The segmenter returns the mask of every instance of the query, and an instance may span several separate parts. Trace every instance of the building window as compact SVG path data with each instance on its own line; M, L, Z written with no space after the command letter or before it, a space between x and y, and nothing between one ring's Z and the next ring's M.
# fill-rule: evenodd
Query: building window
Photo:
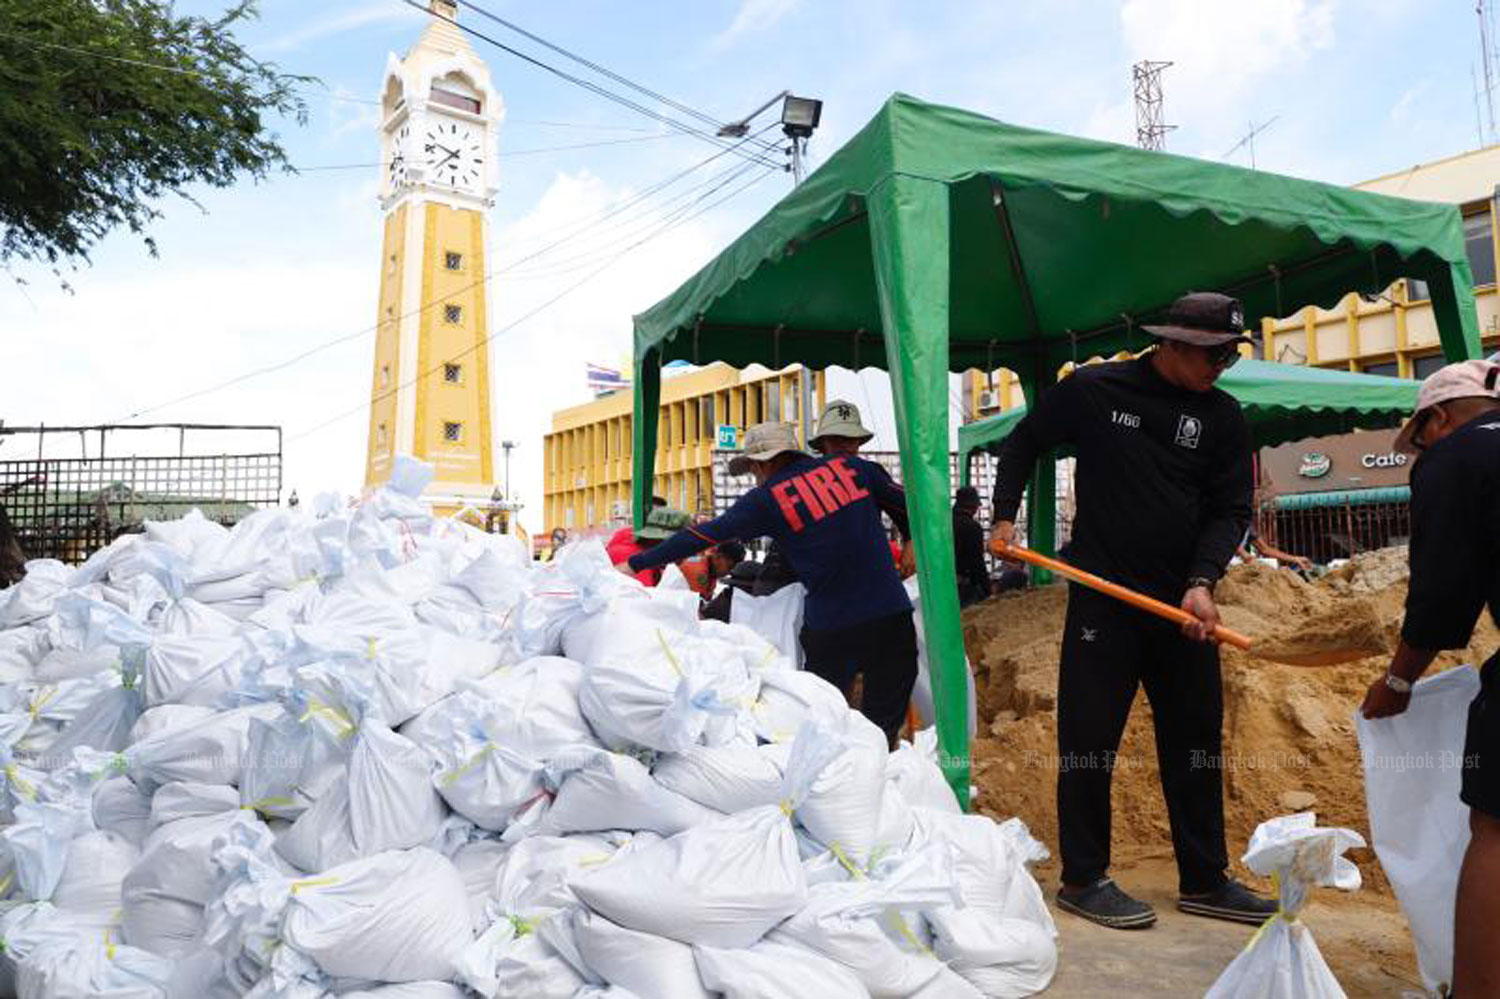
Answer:
M1412 359L1413 377L1418 380L1423 380L1447 364L1444 354L1438 353Z
M779 419L779 414L781 407L781 401L780 386L778 380L772 379L765 384L765 402L763 410L763 420L768 421Z
M377 426L376 436L377 446L384 448L387 444L388 440L387 424L382 423Z
M462 306L454 304L448 304L444 306L444 315L445 321L451 324L459 324L462 320Z
M482 109L482 102L476 99L435 85L431 89L431 99L433 103L455 108L474 114L480 114Z
M1473 282L1475 286L1494 284L1496 280L1496 265L1491 227L1491 212L1487 209L1464 217L1463 221L1467 254L1473 275Z
M1399 373L1399 367L1398 362L1394 361L1363 365L1363 372L1367 374L1391 377L1397 377Z
M458 271L462 270L463 264L463 254L449 251L445 255L445 266L448 271Z
M462 365L454 363L444 363L444 381L451 384L462 384Z
M460 443L463 439L463 425L459 422L448 421L443 424L444 440L451 443Z
M382 365L380 372L380 386L383 390L389 387L391 379L391 370L390 365Z
M714 441L717 433L716 414L716 398L711 395L704 399L701 406L702 422L702 439L709 441Z

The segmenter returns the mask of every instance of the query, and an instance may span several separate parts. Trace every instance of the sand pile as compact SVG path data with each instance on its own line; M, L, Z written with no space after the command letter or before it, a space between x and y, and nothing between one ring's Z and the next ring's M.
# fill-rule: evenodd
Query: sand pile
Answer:
M1234 568L1217 592L1225 623L1254 637L1263 651L1298 655L1358 648L1369 656L1339 666L1301 667L1272 663L1229 648L1224 651L1226 820L1231 858L1238 858L1256 824L1274 815L1309 808L1319 812L1320 824L1352 827L1368 835L1360 764L1352 717L1371 679L1382 670L1398 636L1406 585L1405 549L1390 549L1364 555L1316 582L1257 564ZM1061 586L997 597L964 613L965 641L974 666L982 722L975 747L974 780L980 789L979 810L1023 817L1041 840L1056 848L1055 687L1066 592ZM1142 693L1138 697L1122 743L1113 786L1114 859L1119 867L1148 856L1171 856L1171 845L1158 775L1150 709ZM1469 649L1442 655L1434 669L1481 662L1500 642L1500 636L1485 617ZM1372 890L1388 890L1371 851L1355 852Z

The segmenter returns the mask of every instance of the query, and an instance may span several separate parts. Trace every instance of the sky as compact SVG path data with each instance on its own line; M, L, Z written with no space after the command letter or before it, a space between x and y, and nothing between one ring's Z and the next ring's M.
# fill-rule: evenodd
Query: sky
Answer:
M1241 140L1253 125L1272 122L1255 140L1256 167L1345 185L1478 146L1472 74L1479 34L1470 0L949 0L662 0L632 4L584 0L548 4L487 0L480 6L718 120L738 119L784 89L826 101L810 151L812 168L858 130L895 90L1016 123L1127 143L1135 139L1130 65L1141 59L1172 61L1163 78L1169 151L1249 165ZM261 0L259 19L238 32L254 54L321 82L308 90L309 121L274 123L300 173L163 203L153 258L136 235L112 234L62 286L46 269L15 266L0 284L0 419L11 425L121 422L273 423L283 427L286 491L357 493L362 485L380 248L375 106L388 54L405 52L427 17L399 0ZM554 409L588 400L584 363L623 364L630 349L631 317L674 289L791 188L784 172L747 173L699 206L734 197L635 247L652 222L593 229L544 256L520 260L562 233L711 154L713 149L474 39L508 108L500 136L502 176L490 226L496 274L491 292L495 437L514 441L511 494L525 503L522 522L539 529L543 436ZM561 59L466 10L461 21L560 65ZM181 12L214 15L227 4L181 0Z

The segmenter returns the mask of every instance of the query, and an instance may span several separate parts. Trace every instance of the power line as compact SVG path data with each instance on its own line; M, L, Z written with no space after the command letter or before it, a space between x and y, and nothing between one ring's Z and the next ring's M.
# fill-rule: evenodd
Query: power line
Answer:
M649 234L622 250L589 273L531 310L467 348L407 380L379 393L357 406L339 413L306 430L288 437L288 442L302 439L350 416L367 411L370 405L384 400L428 377L440 372L445 365L469 356L543 312L573 293L643 244L722 204L758 183L776 171L766 167L752 182L736 189L726 196L705 207L697 214Z
M458 0L461 5L525 38L662 104L695 118L718 131L725 123L707 114L633 81L599 64L545 39L500 16L482 8L469 0ZM774 144L761 141L757 144L767 150L776 150Z
M653 119L691 135L720 148L735 148L726 145L716 136L643 105L593 82L576 76L475 29L425 7L417 0L400 0L406 5L422 11L432 18L448 24L557 77ZM760 162L765 166L780 169L782 165L766 158L764 154L743 150L739 155Z
M260 376L284 370L318 353L377 331L387 322L398 322L437 307L442 301L433 301L397 316L317 344L285 360L261 367L207 387L134 412L113 422L123 422L230 388ZM615 217L729 153L731 149L725 148L604 210L598 217L575 227L573 231L457 290L454 294L461 294L491 281L497 276L545 254L587 232L589 227Z

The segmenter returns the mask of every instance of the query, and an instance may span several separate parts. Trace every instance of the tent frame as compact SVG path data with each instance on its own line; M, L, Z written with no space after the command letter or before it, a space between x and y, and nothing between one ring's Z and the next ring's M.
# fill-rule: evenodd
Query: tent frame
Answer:
M1252 272L1224 276L1219 291L1255 288L1258 306L1282 306L1283 284L1292 296L1348 278L1356 291L1405 275L1427 280L1445 354L1452 360L1479 355L1478 323L1458 210L1027 130L897 94L855 138L682 287L635 320L633 455L633 514L642 523L654 487L662 365L667 361L824 365L877 366L890 372L901 461L918 561L926 651L931 668L941 767L961 804L970 802L966 679L949 508L948 373L988 364L1016 371L1028 400L1049 389L1063 360L1130 347L1137 320L1130 314L1073 332L1044 327L1011 212L1011 197L1043 185L1070 202L1099 198L1107 218L1112 198L1128 208L1132 198L1163 209L1183 232L1210 213L1227 227L1250 220L1274 232L1309 233L1329 247L1326 254L1283 259L1271 253ZM880 329L801 327L787 320L799 302L758 302L750 320L741 290L776 289L754 284L766 271L830 238L847 238L846 226L864 222ZM964 184L988 177L992 203L1025 315L1025 335L952 339L953 199ZM1054 550L1055 466L1044 459L1030 482L1028 510L1035 548ZM1258 205L1232 204L1224 189L1255 186L1264 197ZM1100 164L1126 165L1133 176L1121 179ZM1387 218L1403 227L1386 239L1379 228ZM1143 302L1137 316L1166 307L1166 301ZM797 294L822 292L810 274ZM713 316L726 301L742 315ZM879 352L861 349L873 338L884 346Z

